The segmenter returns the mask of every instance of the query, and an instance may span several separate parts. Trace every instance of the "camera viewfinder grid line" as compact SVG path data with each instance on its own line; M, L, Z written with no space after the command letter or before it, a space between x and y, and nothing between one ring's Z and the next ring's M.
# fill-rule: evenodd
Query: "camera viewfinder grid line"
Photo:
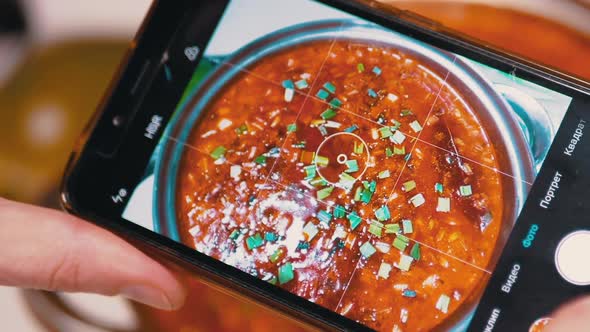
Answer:
M331 42L331 44L321 64L317 74L310 86L309 92L313 90L317 85L319 77L320 77L324 67L329 58L333 48L338 38L334 37ZM293 134L289 132L285 137L282 145L279 151L279 154L271 167L267 176L262 186L266 185L271 178L272 174L283 155L283 150L288 141L289 137ZM295 123L296 123L304 109L309 99L311 94L305 94L305 99L304 99L295 119ZM339 31L343 30L344 24L343 22L339 27ZM260 191L256 197L256 201L259 199Z
M394 184L386 202L387 205L391 202L391 198L397 187L405 170L406 170L408 164L411 159L417 144L420 140L420 137L423 131L420 131L415 138L411 149L409 152L410 157L406 159L403 166L401 171L398 176ZM436 103L439 99L441 93L445 88L447 80L450 74L450 71L448 71L439 90L425 119L422 125L425 128L436 105ZM457 61L457 55L453 59L453 64Z

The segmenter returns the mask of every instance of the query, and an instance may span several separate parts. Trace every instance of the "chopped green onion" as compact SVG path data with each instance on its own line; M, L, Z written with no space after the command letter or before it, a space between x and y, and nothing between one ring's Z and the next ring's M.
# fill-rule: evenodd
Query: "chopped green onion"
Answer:
M344 172L340 174L339 179L339 184L343 187L348 190L352 188L356 179L345 172Z
M353 173L359 171L359 168L357 160L347 160L345 163L347 167L348 168L344 171L348 173Z
M240 230L236 229L234 229L230 235L230 239L235 240L237 240L239 237L241 233Z
M277 158L280 154L281 149L278 147L272 147L265 155L265 156L273 158Z
M391 136L390 140L394 142L396 144L400 145L405 141L406 137L405 135L398 130Z
M363 63L359 63L357 66L357 69L359 73L363 73L365 71L365 67Z
M328 134L328 132L325 126L323 125L322 125L318 127L318 129L322 135L323 136L327 136Z
M372 98L377 98L378 96L378 94L372 89L368 89L368 95Z
M248 128L246 124L242 124L242 125L235 129L236 133L239 135L243 135L247 133L248 132Z
M372 221L369 227L369 232L379 238L382 236L383 226L383 224L377 221Z
M381 171L378 175L378 178L381 179L389 178L390 176L390 171L388 170L383 170L385 171Z
M441 194L443 193L444 189L444 188L443 184L439 183L436 183L435 186L435 192Z
M329 164L329 158L328 158L324 156L316 155L315 158L315 162L318 166L323 167L327 167Z
M310 221L304 226L303 231L303 233L306 241L311 241L318 233L319 232L317 226Z
M295 85L298 89L305 89L310 86L309 85L307 81L308 80L303 79L296 82Z
M393 134L393 133L389 127L381 127L379 130L381 138L384 139L391 137Z
M321 114L321 116L324 120L328 120L334 118L337 114L337 113L334 109L330 108L329 108Z
M342 103L338 98L334 98L330 101L329 105L336 109L340 107L342 104Z
M392 152L396 155L405 155L406 153L405 147L403 146L400 148L399 149L396 145L394 148L394 152Z
M376 189L376 185L377 185L376 181L371 181L368 185L367 189L368 189L373 193L375 193Z
M291 263L287 263L279 267L278 274L279 283L282 284L288 283L290 281L294 279L294 271L293 267Z
M438 199L438 203L436 209L437 212L443 212L447 213L450 212L451 207L451 203L450 198L439 197Z
M400 260L397 266L401 271L405 271L405 272L409 271L410 268L413 261L413 258L404 254L402 254L400 258Z
M357 143L355 140L354 143L353 150L354 154L359 155L363 154L364 148L364 144L362 143Z
M378 277L382 278L383 279L388 279L392 268L391 264L386 263L382 262L384 263L381 263L378 273Z
M372 243L366 242L360 247L360 251L363 257L366 259L370 258L375 252L376 254L376 250L373 245L370 244Z
M333 238L344 239L346 238L348 234L344 228L344 227L340 226L337 226L334 232L333 237Z
M361 196L360 198L362 202L366 204L370 203L371 200L373 195L373 191L372 193L369 189L366 189L362 191Z
M216 160L222 157L223 157L227 150L224 146L218 146L210 154L212 158Z
M330 82L326 82L323 86L324 88L332 94L334 94L336 92L336 88L334 84Z
M383 242L379 241L375 243L375 246L378 251L384 253L389 253L390 249L391 251L391 246L390 244Z
M320 210L318 213L317 217L319 221L327 225L329 225L332 219L332 214L324 210Z
M266 165L267 157L263 155L259 155L261 156L256 157L254 161L258 164L264 165L265 163Z
M317 169L315 165L304 166L304 170L306 174L305 180L313 180L315 177L317 173L316 171Z
M411 203L416 207L418 207L422 205L426 202L424 197L421 193L414 196L410 199L410 203Z
M341 218L345 217L346 213L346 211L344 207L340 205L336 205L336 206L334 209L334 210L333 214L335 218Z
M348 221L349 219L351 229L354 230L362 222L362 218L355 212L354 211L348 215Z
M299 141L301 142L294 143L292 146L293 148L304 149L306 146L306 141Z
M283 253L283 249L282 248L278 248L274 253L269 256L269 260L273 263L275 263L279 260Z
M320 89L316 95L318 98L325 101L329 96L329 93L326 91L322 89Z
M448 311L450 303L450 297L444 294L442 294L439 298L436 304L436 309L437 309L446 314Z
M292 133L297 131L297 126L294 122L293 124L289 124L287 127L287 131L288 133Z
M382 71L379 67L375 66L372 71L374 71L372 72L378 76L381 75Z
M387 206L385 205L383 205L383 206L375 211L375 216L379 221L383 221L388 220L391 218L390 212Z
M291 102L293 99L295 95L295 90L293 89L285 89L284 98L285 101L287 102Z
M384 226L386 235L387 234L395 234L400 233L400 225L396 223L394 224L387 224Z
M300 241L297 246L296 249L297 250L306 250L310 248L310 243L305 241Z
M269 283L273 285L276 285L278 281L278 279L273 275L272 274L269 278L265 279L263 279L263 281L267 281Z
M406 181L408 182L403 183L403 188L404 192L409 192L416 188L416 182L412 180L410 181Z
M413 131L417 133L421 131L422 131L423 127L421 125L418 121L414 121L409 124Z
M317 187L323 187L327 185L327 181L320 177L316 177L316 178L312 180L309 182L312 186Z
M391 129L395 131L396 130L397 130L401 127L401 123L400 122L396 120L392 120L392 121L394 124L395 125L391 126Z
M264 241L263 240L262 236L258 233L257 233L253 236L251 236L246 239L246 243L248 248L251 250L255 249L262 246Z
M278 240L278 235L276 233L272 232L266 232L265 235L265 240L269 242L274 242Z
M344 130L345 132L350 133L351 133L359 129L358 126L354 125Z
M241 166L237 165L232 165L230 168L230 177L235 178L233 179L238 179L242 171Z
M324 127L329 128L334 128L339 129L342 125L341 123L333 121L327 121L324 123Z
M403 238L398 235L394 240L392 244L392 245L400 251L402 252L405 251L405 250L409 244L406 240L405 242Z
M466 197L471 196L473 193L471 185L464 185L466 186L461 186L459 191L461 196Z
M295 87L295 86L292 80L286 80L282 82L282 86L286 89L294 89Z
M413 112L412 111L408 109L405 109L401 111L400 115L403 117L413 115Z
M402 293L402 296L411 298L415 298L417 295L416 291L408 289L404 289Z
M322 200L330 196L334 189L334 187L327 187L317 191L316 195L318 200Z
M414 260L419 261L421 257L421 252L420 245L419 243L415 243L411 249L410 251L410 255Z
M316 119L311 121L311 126L314 127L318 127L323 125L327 122L325 120L321 119Z
M387 147L385 151L386 155L387 158L392 157L394 153L393 152L391 149L392 148Z
M355 193L353 199L355 201L360 201L362 192L363 190L363 188L359 186L355 191Z
M387 99L391 101L392 102L396 102L399 98L398 96L392 93L390 93L387 95Z
M402 221L402 226L404 235L405 234L409 234L413 233L413 225L411 220L406 219Z

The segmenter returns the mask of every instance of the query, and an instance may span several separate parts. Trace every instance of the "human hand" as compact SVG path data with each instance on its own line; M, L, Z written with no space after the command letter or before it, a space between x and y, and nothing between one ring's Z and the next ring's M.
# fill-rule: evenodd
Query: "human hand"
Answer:
M585 332L590 331L590 297L584 297L576 300L561 307L556 311L546 329L545 332Z
M171 310L179 308L184 302L185 290L176 278L162 266L126 242L105 230L69 215L56 211L13 202L0 198L0 285L56 291L96 293L106 295L120 295L160 309Z

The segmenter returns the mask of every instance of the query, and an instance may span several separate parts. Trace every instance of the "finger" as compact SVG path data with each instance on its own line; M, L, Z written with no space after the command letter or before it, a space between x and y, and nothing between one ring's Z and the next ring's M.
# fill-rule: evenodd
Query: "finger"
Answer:
M183 303L185 295L183 287L168 270L129 244L109 232L89 223L57 211L35 207L0 199L0 284L17 287L74 292L87 292L108 295L120 294L132 299L158 308L170 310L180 307Z
M553 316L551 321L547 327L546 332L561 332L565 331L572 332L586 332L590 330L590 297L586 297L574 301L561 307Z

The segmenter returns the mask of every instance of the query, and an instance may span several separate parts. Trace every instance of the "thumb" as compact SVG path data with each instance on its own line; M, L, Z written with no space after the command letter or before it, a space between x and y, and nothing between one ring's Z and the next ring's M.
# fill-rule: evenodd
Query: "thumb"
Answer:
M162 266L129 244L112 234L89 223L59 212L0 199L0 285L56 291L97 293L105 295L113 295L120 294L129 298L158 308L170 310L182 306L185 294L183 288L174 276Z
M590 330L590 297L586 297L574 301L563 306L555 312L553 318L547 327L546 332L561 332L565 331L572 332L586 332Z

